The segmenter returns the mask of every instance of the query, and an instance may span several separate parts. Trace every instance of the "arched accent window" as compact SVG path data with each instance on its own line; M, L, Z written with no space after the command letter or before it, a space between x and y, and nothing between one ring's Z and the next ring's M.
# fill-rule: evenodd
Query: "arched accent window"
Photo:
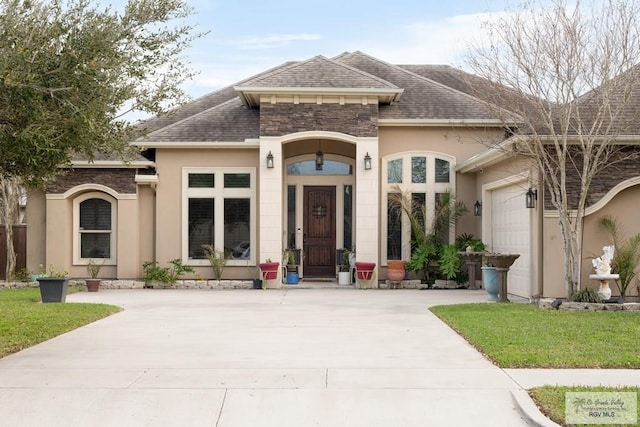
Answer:
M404 215L395 207L392 199L399 193L409 193L412 204L417 210L416 215L426 215L421 221L427 230L430 225L437 206L443 202L446 193L451 192L455 189L454 157L442 153L426 152L406 152L384 158L382 164L383 189L382 212L383 217L382 226L383 230L382 249L383 261L390 259L399 259L408 260L411 256L411 249L412 232L408 217ZM455 230L451 229L445 239L452 239Z
M87 264L91 259L100 260L106 264L116 264L116 231L117 201L105 193L92 192L81 195L74 200L74 264Z
M287 175L353 175L353 170L352 165L348 163L336 160L325 159L321 169L316 168L316 162L313 160L305 160L289 164L287 167Z

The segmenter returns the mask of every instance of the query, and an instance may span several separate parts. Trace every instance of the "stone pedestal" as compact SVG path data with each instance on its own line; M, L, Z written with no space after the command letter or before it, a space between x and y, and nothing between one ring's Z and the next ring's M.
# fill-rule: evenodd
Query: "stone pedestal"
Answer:
M611 290L608 283L609 280L615 280L619 278L619 274L592 274L588 277L591 279L597 280L600 282L600 286L597 292L598 296L600 297L602 301L608 301L611 296Z

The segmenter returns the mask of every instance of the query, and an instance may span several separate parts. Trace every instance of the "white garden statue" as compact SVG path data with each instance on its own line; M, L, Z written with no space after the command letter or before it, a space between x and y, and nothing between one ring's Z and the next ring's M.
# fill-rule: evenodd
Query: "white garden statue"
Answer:
M608 246L603 246L603 256L591 260L597 276L607 276L611 275L611 264L613 259L615 247L612 245Z
M612 245L603 247L603 256L591 260L596 273L589 276L592 279L600 280L600 287L597 293L602 301L608 301L611 296L611 290L608 284L608 280L615 280L619 278L619 274L611 274L611 264L613 259L615 247Z

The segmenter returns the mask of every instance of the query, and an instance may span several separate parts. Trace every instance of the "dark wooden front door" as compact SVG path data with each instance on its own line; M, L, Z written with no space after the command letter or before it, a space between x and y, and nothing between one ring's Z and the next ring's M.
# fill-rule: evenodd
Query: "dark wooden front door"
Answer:
M335 277L335 272L336 233L335 202L336 188L331 186L304 186L304 277Z

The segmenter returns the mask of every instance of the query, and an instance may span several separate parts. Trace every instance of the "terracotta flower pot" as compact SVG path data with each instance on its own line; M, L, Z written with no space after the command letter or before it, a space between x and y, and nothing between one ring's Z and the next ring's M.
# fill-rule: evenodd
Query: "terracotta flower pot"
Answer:
M399 260L387 260L387 280L397 282L404 280L405 274L405 261Z
M100 283L100 279L86 279L85 281L88 293L89 292L97 292L99 289Z

